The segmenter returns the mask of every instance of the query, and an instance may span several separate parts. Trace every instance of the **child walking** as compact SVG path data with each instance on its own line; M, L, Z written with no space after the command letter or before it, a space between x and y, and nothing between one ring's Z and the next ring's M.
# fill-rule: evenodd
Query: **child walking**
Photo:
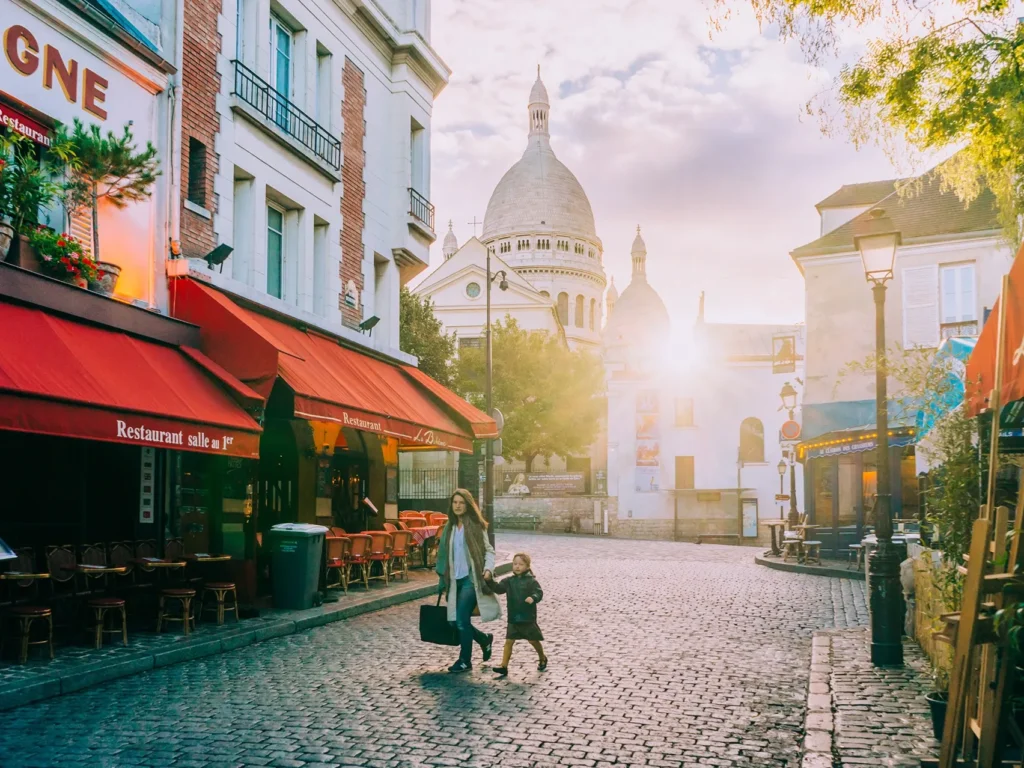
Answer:
M499 582L488 579L491 590L498 594L507 594L508 612L508 623L503 655L501 665L492 669L498 676L506 676L514 645L517 640L527 640L537 652L539 660L538 670L542 671L546 669L548 661L541 644L543 636L537 622L537 612L536 605L543 597L542 589L531 571L531 560L528 554L518 552L513 559L513 575Z

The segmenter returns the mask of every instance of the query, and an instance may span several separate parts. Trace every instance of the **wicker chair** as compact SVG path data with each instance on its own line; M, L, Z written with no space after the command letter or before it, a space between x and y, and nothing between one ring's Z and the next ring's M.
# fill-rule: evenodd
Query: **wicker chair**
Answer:
M396 567L407 582L408 578L408 562L411 550L412 538L412 534L407 531L397 531L392 534L391 564L390 567L392 575L394 575Z
M349 581L348 576L349 562L352 545L351 539L347 537L326 536L327 554L326 568L327 572L327 589L340 588L347 594ZM331 581L332 572L336 574L337 581Z
M366 580L383 580L386 586L389 582L390 576L389 572L393 544L391 534L385 531L374 531L369 533L371 543L368 555L370 573ZM372 574L372 566L375 562L381 565L380 572L377 576Z
M348 559L349 573L349 581L358 567L359 577L354 581L362 581L364 586L368 588L370 563L369 554L372 542L372 537L365 534L355 534L348 537L351 543Z

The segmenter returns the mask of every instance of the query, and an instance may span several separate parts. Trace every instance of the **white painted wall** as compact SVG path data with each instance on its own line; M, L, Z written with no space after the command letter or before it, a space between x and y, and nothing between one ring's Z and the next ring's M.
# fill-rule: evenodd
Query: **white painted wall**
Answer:
M854 218L861 213L870 209L873 205L861 205L857 206L849 206L820 209L820 215L821 227L820 234L822 236L836 229Z

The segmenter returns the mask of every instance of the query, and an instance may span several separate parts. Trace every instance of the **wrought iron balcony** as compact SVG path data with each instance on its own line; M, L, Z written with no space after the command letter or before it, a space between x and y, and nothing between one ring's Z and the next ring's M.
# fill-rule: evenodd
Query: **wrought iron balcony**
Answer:
M979 333L979 325L977 320L966 321L951 323L944 323L940 325L941 337L943 340L954 337L963 336L977 336Z
M341 169L341 141L330 135L328 130L319 124L241 62L234 59L235 74L234 95L278 127L280 131L296 141L334 169Z
M410 207L409 214L428 227L431 231L435 231L434 223L435 215L435 210L433 205L424 197L414 189L410 187L408 190L410 195Z

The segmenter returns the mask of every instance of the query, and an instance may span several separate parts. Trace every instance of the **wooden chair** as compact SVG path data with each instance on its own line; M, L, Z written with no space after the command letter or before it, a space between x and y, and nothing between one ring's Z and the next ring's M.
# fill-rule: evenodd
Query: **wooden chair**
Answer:
M384 530L388 532L392 533L398 530L397 526L395 524L388 522L384 522Z
M106 547L101 543L82 545L79 550L79 563L83 565L91 565L104 567L108 566ZM107 574L95 574L83 573L80 578L81 588L78 593L84 595L105 593L108 585Z
M396 566L406 581L408 581L408 562L412 547L412 534L408 531L397 531L392 534L392 545L390 567L393 576L396 568Z
M15 630L11 636L19 641L19 663L26 663L28 655L29 647L35 645L48 645L50 659L54 659L53 628L53 616L51 608L38 606L15 606L8 609L8 617ZM31 640L32 626L37 621L45 621L47 626L47 634L43 639ZM2 655L4 641L6 633L0 631L0 655Z
M344 529L340 527L334 526L329 527L329 535L337 537L343 537L348 535Z
M238 599L236 585L231 582L206 582L203 587L202 599L199 614L201 618L209 610L215 610L217 615L217 625L224 625L226 611L234 612L236 624L239 620L238 611ZM214 599L213 605L208 605L207 595L212 595ZM227 604L226 598L229 593L233 599L231 605Z
M348 558L349 576L349 584L356 569L358 569L359 577L354 581L363 581L364 587L368 588L370 562L369 555L372 542L371 536L364 534L355 534L347 537L350 541L350 550Z
M800 557L802 542L798 537L787 537L782 541L783 551L783 562L787 562L791 556L795 560L799 561Z
M861 570L863 565L864 557L864 545L859 543L849 545L849 559L848 570L853 569L855 565L857 570Z
M112 542L109 546L109 561L111 566L127 568L125 573L115 575L115 586L121 590L135 586L134 549L131 542L127 541L120 542Z
M412 528L421 527L425 527L429 524L427 518L423 516L409 516L405 521L408 527Z
M101 648L104 634L121 634L124 647L128 645L127 638L126 603L124 599L115 597L98 597L88 600L88 606L93 612L92 621L93 619L94 645L96 649ZM108 616L119 617L120 621L119 625L111 628L106 628Z
M804 558L804 563L806 564L810 563L821 564L820 550L822 543L821 541L813 540L803 540Z
M383 580L386 586L391 578L389 573L392 547L392 535L385 531L374 531L369 533L371 540L370 548L367 556L369 563L370 573L366 579L371 580ZM372 575L373 563L380 563L381 567L379 575Z
M195 589L169 588L162 590L159 603L156 632L160 634L164 621L174 621L183 623L184 635L188 636L190 632L190 623L194 629L194 618L192 614L192 601L196 595ZM168 601L172 604L180 604L181 612L179 617L167 610Z
M327 572L327 589L342 588L347 595L348 587L348 578L349 562L352 544L349 537L326 536L327 554L326 568ZM332 571L336 575L337 581L331 581Z
M7 604L20 604L37 600L39 591L38 586L38 581L34 579L25 579L14 581L5 581L8 586ZM16 559L9 561L7 571L13 571L25 573L36 573L35 549L29 547L15 549Z
M448 521L448 516L444 513L436 513L432 512L427 517L430 525L444 526Z
M134 580L137 587L144 588L154 588L156 576L155 569L140 564L134 571ZM139 540L134 543L134 553L135 559L154 558L158 556L158 549L156 540L151 539L149 540Z
M168 560L180 561L184 560L185 554L185 550L182 538L170 538L165 541L164 550L164 558ZM183 586L187 581L184 568L180 569L164 569L163 575L166 583L170 583L179 586Z
M69 545L52 545L45 548L45 554L47 569L50 575L48 580L51 590L51 600L56 600L73 597L76 593L76 586L75 573L73 569L77 562L73 547Z

